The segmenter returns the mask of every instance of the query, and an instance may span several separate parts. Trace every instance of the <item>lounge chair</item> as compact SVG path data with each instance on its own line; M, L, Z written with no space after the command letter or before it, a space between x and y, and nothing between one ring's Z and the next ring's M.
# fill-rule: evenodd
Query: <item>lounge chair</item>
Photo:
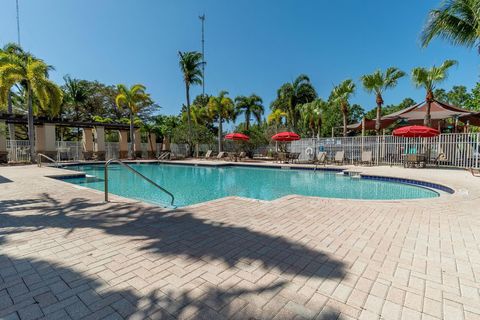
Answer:
M186 155L182 154L180 154L170 153L170 155L169 159L172 160L181 160L186 158Z
M216 157L217 160L224 158L225 154L226 153L222 151L221 153L220 151Z
M314 160L314 164L316 165L323 164L324 166L326 165L327 157L327 152L323 151L324 152L319 152Z
M470 169L468 169L471 174L475 177L480 177L480 169L468 168Z
M207 150L206 154L205 155L204 159L208 160L211 156L213 151L211 150Z
M170 152L163 152L156 158L159 160L165 160L169 158Z
M290 153L289 158L289 159L292 164L296 161L298 164L299 160L300 153Z
M228 160L232 161L236 161L237 159L237 154L233 152L228 152L227 155Z
M373 161L372 155L372 151L363 151L361 155L361 158L359 162L361 164L365 164L372 165Z
M277 162L279 163L283 163L287 162L288 158L287 154L283 152L279 152L277 155Z
M433 159L434 164L438 167L441 163L445 164L449 162L449 161L446 155L442 152L440 152L435 159Z
M246 152L242 152L244 151L240 152L240 153L238 157L239 160L242 160L246 158Z
M337 151L333 160L333 163L338 164L343 164L345 160L345 152L343 151Z

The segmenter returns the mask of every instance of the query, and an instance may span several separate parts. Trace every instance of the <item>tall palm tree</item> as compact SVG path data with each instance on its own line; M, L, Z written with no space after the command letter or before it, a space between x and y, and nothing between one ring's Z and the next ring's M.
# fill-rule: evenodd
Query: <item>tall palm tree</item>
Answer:
M225 121L235 120L236 114L234 107L234 103L231 98L227 97L228 93L227 91L221 91L218 96L211 96L207 105L207 106L212 117L218 117L218 148L220 153L222 151L222 147L223 129L222 127L224 119Z
M183 74L183 79L185 84L186 96L187 119L189 134L188 140L191 145L192 131L190 111L190 87L193 85L201 85L203 81L203 74L202 70L203 62L202 54L198 52L194 51L190 52L183 52L183 53L179 51L179 58L180 56L179 65L181 70Z
M287 113L287 120L292 130L296 130L298 121L300 117L300 113L299 106L305 103L313 101L317 98L317 94L308 76L301 74L292 82L283 84L277 91L277 98L272 104L272 109L280 109Z
M426 98L427 108L424 120L424 126L431 126L431 104L434 100L434 94L433 92L437 84L440 83L446 79L448 75L447 70L458 63L454 60L446 60L438 67L434 65L429 69L421 67L414 68L412 71L412 78L415 85L420 88L421 87L426 90Z
M129 88L122 84L118 84L117 89L118 93L115 99L116 106L121 109L126 108L129 110L130 118L130 143L131 141L130 149L130 153L134 159L135 157L134 146L135 142L134 127L134 118L137 113L142 109L152 104L153 102L150 97L150 95L145 92L146 88L144 85L138 84L134 84Z
M377 106L376 111L376 120L375 129L378 136L380 133L380 122L381 112L382 106L384 102L382 95L385 90L395 87L401 77L405 76L405 72L402 71L397 68L393 67L389 67L384 73L379 70L375 71L374 73L362 76L361 78L364 88L367 92L376 94L376 102Z
M275 124L275 132L278 133L278 125L281 125L284 118L285 120L287 116L287 113L279 109L275 109L269 114L267 118L267 122L269 125L274 124Z
M320 137L322 122L323 111L325 107L325 102L320 99L302 105L301 110L301 114L303 122L306 127L310 129L313 139L317 134L317 137Z
M354 94L355 90L355 85L352 79L347 79L340 84L335 87L332 92L332 99L335 104L339 106L343 116L343 136L346 137L347 135L347 129L349 101L350 97Z
M238 113L245 113L245 121L246 125L245 126L246 130L249 130L250 126L250 118L252 114L259 124L262 120L262 117L264 112L263 101L259 96L255 94L251 94L250 96L239 96L235 98L235 107Z
M480 51L479 41L480 37L480 1L476 0L446 0L441 7L431 10L429 14L429 18L425 26L421 36L422 45L426 48L433 38L439 37L447 40L456 45L463 45L469 47L477 46L477 49Z
M30 154L32 161L35 155L34 142L34 128L33 117L34 113L33 100L34 95L41 109L48 110L52 116L59 113L62 101L62 91L57 85L48 79L48 71L52 68L43 61L28 54L20 55L2 52L0 54L0 104L3 104L8 98L9 93L12 87L19 84L25 88L26 95L25 100L27 105L28 115L28 136L30 144Z

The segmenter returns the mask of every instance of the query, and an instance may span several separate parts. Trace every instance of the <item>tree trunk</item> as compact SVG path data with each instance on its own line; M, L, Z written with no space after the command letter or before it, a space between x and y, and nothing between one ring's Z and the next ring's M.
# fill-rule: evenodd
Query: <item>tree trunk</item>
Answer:
M134 124L134 119L133 112L134 111L130 110L130 143L131 141L130 148L130 153L132 158L135 159L135 143Z
M218 136L218 147L219 151L217 152L221 152L222 150L222 124L223 120L221 114L219 114L219 119Z
M247 108L247 110L245 110L246 124L246 128L247 132L249 130L250 122L250 112Z
M377 136L378 135L380 135L380 128L381 124L380 120L381 116L381 112L383 101L382 96L379 94L377 94L376 103L377 103L376 118L375 128Z
M9 123L8 128L9 134L9 138L12 144L15 139L15 127L13 123ZM13 110L12 95L11 91L9 91L8 96L8 101L7 112L9 115L13 115Z
M317 131L318 129L317 135L317 139L319 139L321 134L322 121L320 117L318 121L318 122L317 126L318 125Z
M427 108L424 120L424 125L427 126L431 127L431 104L434 100L434 96L432 91L428 89L426 97L427 107Z
M30 154L31 160L29 161L35 161L35 141L34 124L33 113L32 96L31 87L29 83L27 83L27 93L28 115L28 137L30 146L29 147Z
M154 153L153 150L154 150L153 145L154 147L154 143L151 138L151 133L149 130L147 133L148 137L148 141L150 146L150 151L151 149L152 153ZM153 158L155 158L155 154L153 154ZM156 140L155 143L156 145Z
M190 157L192 155L192 151L193 151L191 147L192 131L191 119L190 110L190 100L189 85L186 81L186 92L187 112L187 119L188 133L188 137L187 141L188 141Z
M346 137L347 135L347 125L348 111L347 106L342 106L343 122L343 136Z

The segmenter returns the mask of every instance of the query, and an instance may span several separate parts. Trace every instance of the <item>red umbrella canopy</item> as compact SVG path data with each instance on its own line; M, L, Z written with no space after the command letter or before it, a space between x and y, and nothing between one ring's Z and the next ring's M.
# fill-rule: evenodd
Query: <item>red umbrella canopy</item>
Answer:
M246 135L241 133L230 133L225 136L225 139L229 140L240 141L248 141L249 139L250 138Z
M413 125L415 126L407 126L398 128L393 131L393 135L395 136L408 137L434 137L439 135L441 133L436 129L424 126L417 126Z
M273 140L282 142L286 142L300 140L300 136L297 134L293 132L282 132L277 134L276 134L273 136L272 137Z

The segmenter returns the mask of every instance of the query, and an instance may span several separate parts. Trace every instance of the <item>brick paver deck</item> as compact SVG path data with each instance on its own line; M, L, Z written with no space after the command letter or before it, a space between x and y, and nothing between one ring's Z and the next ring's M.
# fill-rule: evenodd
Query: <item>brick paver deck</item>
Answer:
M171 211L116 197L112 203L103 204L101 193L44 177L61 169L28 167L0 167L0 229L0 319L336 319L480 319L480 178L473 178L463 171L386 168L365 168L360 170L426 179L454 187L458 192L437 199L400 201L362 201L323 199L311 197L289 196L270 202L228 198Z

